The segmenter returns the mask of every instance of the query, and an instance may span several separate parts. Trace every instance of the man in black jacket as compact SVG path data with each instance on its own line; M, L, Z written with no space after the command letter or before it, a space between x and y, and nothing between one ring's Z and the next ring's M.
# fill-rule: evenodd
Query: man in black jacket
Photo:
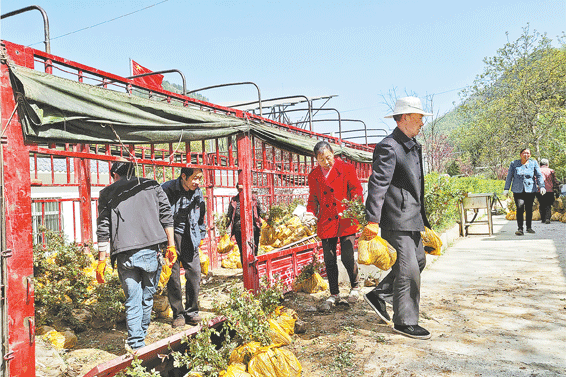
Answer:
M104 273L109 245L111 262L116 263L121 284L125 294L126 322L128 333L127 346L134 350L145 346L145 339L149 325L154 296L161 272L160 249L167 242L167 254L175 253L173 230L173 218L167 197L158 183L153 180L135 177L133 164L124 160L113 163L110 173L115 182L103 189L100 193L98 204L97 230L99 259L96 275L99 283L104 283Z
M426 226L430 228L424 209L424 182L421 145L415 139L423 125L422 117L433 115L423 111L420 99L413 96L397 99L394 112L385 118L393 117L397 125L393 132L376 145L373 155L373 170L368 182L368 195L366 203L366 218L369 223L364 232L375 236L381 227L381 236L397 250L397 259L390 272L375 289L363 296L384 322L390 322L391 318L387 312L385 302L392 304L394 313L393 317L394 331L409 337L420 339L428 339L432 335L425 329L418 326L420 291L420 274L426 265L426 260L420 233Z

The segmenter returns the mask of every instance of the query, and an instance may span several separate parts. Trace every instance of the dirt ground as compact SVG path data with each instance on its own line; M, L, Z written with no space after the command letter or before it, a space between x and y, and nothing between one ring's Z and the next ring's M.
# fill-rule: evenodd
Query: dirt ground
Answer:
M441 257L428 257L427 266L422 275L420 325L430 330L433 336L427 341L410 339L392 332L362 300L352 305L339 304L329 312L319 312L316 308L326 297L327 293L312 294L290 293L286 295L284 305L294 309L306 325L306 332L295 336L290 348L301 362L304 377L347 376L566 376L566 241L563 237L566 223L535 224L536 235L514 236L515 225L499 216L495 219L494 236L470 236L458 239ZM124 353L125 327L109 330L90 330L80 334L77 347L62 356L68 366L67 376L82 376L94 366ZM231 283L241 283L241 272L234 274L223 272L204 284L200 301L204 316L211 316L212 300L217 300ZM164 338L174 333L167 320L156 319L151 323L147 343ZM340 293L345 297L350 288L343 286ZM373 289L367 286L363 292Z

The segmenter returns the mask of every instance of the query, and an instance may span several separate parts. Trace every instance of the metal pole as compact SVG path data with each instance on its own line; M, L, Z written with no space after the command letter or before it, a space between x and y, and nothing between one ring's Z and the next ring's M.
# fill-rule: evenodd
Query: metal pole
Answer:
M340 143L342 139L341 122L341 118L340 113L337 109L333 108L315 108L310 110L322 111L327 110L331 110L336 111L338 115L339 129L339 135ZM293 109L289 110L285 110L282 112L288 112L303 111L303 109ZM312 132L312 128L311 126L311 130Z
M275 101L279 100L296 98L298 97L305 98L308 106L308 110L310 130L311 132L313 131L312 126L312 102L307 96L301 95L295 95L291 96L287 96L267 99L268 100L264 100L264 102ZM253 104L257 103L254 101L252 102L241 103L234 105L231 106L235 108L236 108L240 106L244 106ZM303 111L303 109L294 109L291 111ZM261 114L261 102L259 102L260 112ZM292 110L284 110L280 112L284 112Z
M215 85L197 89L187 92L187 94L203 91L204 90L216 88L228 86L243 85L253 85L256 87L258 94L258 100L260 112L260 117L263 117L262 112L261 97L261 93L259 87L255 83L251 82L239 82L235 83L231 83Z
M51 54L50 46L49 23L47 14L44 9L36 5L33 5L3 14L0 19L2 19L28 11L36 9L40 11L42 15L44 23L44 35L45 39L44 41L45 47L45 51L49 54Z

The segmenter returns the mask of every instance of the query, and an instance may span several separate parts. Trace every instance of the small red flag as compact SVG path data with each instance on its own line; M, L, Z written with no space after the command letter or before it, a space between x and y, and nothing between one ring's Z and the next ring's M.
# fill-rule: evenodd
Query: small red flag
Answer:
M155 75L150 75L133 79L136 84L141 86L145 86L149 88L158 89L162 90L162 83L164 76L160 74L153 74ZM132 64L132 75L134 76L147 73L151 73L152 71L140 65L136 61L131 60Z

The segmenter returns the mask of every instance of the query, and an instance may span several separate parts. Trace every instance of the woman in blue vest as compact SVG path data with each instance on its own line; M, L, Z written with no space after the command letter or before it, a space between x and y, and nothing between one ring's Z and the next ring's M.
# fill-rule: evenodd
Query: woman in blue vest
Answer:
M534 159L530 159L531 153L529 149L525 148L520 153L521 159L511 162L508 172L504 188L504 195L507 195L510 188L513 193L514 200L517 208L516 217L518 229L515 233L517 235L523 235L523 213L525 213L526 231L529 233L535 233L531 226L532 222L532 208L536 192L540 192L543 196L546 193L544 181L539 165Z

